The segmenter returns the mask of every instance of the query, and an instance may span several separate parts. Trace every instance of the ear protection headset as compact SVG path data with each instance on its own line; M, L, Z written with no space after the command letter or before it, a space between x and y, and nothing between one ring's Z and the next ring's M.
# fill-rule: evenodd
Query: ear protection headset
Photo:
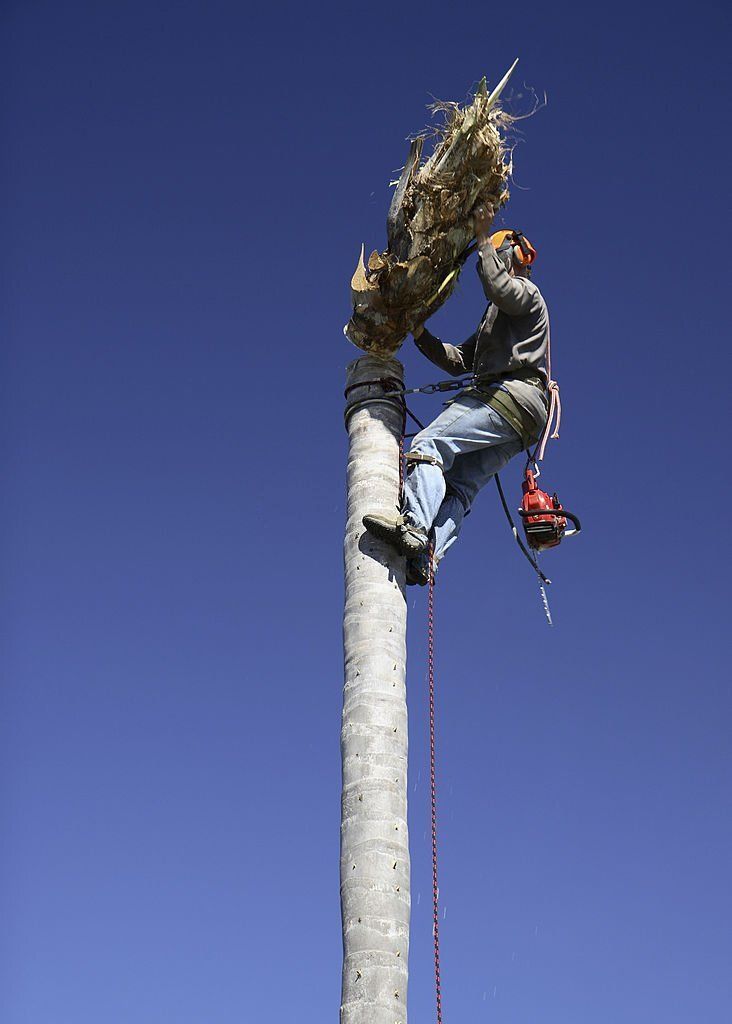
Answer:
M518 266L530 266L534 261L537 254L535 249L522 232L510 229L500 231L491 236L491 241L497 251L509 245L513 247L513 258Z

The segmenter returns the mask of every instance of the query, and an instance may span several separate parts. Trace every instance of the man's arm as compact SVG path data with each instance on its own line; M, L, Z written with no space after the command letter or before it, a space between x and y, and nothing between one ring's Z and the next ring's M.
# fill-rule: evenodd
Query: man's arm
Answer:
M520 316L529 312L534 302L534 291L526 279L513 277L509 275L488 238L479 249L479 275L486 297L502 311L513 316Z
M415 329L413 336L416 344L419 349L427 358L441 369L450 375L457 376L471 371L473 367L477 335L473 334L461 345L455 345L444 343L422 326Z
M485 295L500 310L515 317L529 312L534 300L533 290L525 279L512 277L506 270L504 265L497 255L490 238L490 232L494 216L494 210L490 203L480 203L473 212L473 218L475 233L479 254L479 274Z

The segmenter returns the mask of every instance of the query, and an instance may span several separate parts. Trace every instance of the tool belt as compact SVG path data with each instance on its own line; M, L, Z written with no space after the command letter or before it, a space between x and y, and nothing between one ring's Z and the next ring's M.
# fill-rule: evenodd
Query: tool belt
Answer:
M520 380L538 388L544 393L546 389L546 383L541 375L533 368L525 367L502 374L479 376L464 393L473 394L501 414L518 433L525 448L530 447L539 437L541 429L529 412L522 407L508 392L500 388L505 381Z
M546 389L547 383L542 374L532 367L520 367L515 370L505 372L500 374L488 375L477 375L475 381L475 385L489 385L498 383L502 383L507 380L519 380L537 387L543 391Z

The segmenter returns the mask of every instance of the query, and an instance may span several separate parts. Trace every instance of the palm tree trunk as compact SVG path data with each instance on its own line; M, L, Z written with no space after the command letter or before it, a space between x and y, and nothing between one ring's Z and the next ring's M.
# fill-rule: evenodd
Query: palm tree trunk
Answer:
M344 954L342 984L341 1024L406 1024L410 898L410 869L407 822L407 793L406 620L404 560L388 546L365 533L361 518L368 512L395 513L399 498L399 440L403 427L402 406L379 385L356 386L385 377L404 380L400 361L364 356L348 366L347 426L349 438L347 516L344 550L345 576L344 642L344 697L341 742L342 755L341 894Z

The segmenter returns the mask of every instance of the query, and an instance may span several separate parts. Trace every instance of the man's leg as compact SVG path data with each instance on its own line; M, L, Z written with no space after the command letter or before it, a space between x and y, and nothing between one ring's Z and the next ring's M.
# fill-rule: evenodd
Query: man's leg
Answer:
M517 454L523 450L523 443L514 430L506 422L506 429L512 433L504 442L456 458L450 470L446 475L446 495L434 521L435 543L435 559L438 563L458 536L465 516L469 511L479 491Z
M407 474L404 508L406 518L428 532L431 528L446 495L446 480L456 459L489 446L504 443L507 439L505 431L510 430L513 437L519 437L511 427L490 407L468 395L460 398L447 407L427 428L415 436L407 457Z
M429 521L434 526L435 544L435 562L439 561L458 536L462 523L478 492L523 446L518 434L499 413L483 403L475 402L477 408L472 408L469 417L451 421L449 431L438 432L441 416L415 439L412 450L441 460L444 471L441 481L434 476L438 469L430 463L415 463L409 474L405 491L405 511L408 519L425 527ZM409 566L412 581L423 583L429 578L429 565L426 552L412 558ZM434 513L436 500L441 494L442 500Z
M439 511L434 524L435 550L435 562L437 566L445 553L458 537L465 516L469 510L464 501L452 492L448 492Z
M463 397L450 405L426 428L414 438L407 460L408 473L405 487L403 517L395 517L373 514L364 517L364 524L370 532L392 544L402 553L411 558L419 557L427 548L429 532L445 495L444 473L451 465L459 452L486 442L479 440L484 431L488 408L470 397Z

